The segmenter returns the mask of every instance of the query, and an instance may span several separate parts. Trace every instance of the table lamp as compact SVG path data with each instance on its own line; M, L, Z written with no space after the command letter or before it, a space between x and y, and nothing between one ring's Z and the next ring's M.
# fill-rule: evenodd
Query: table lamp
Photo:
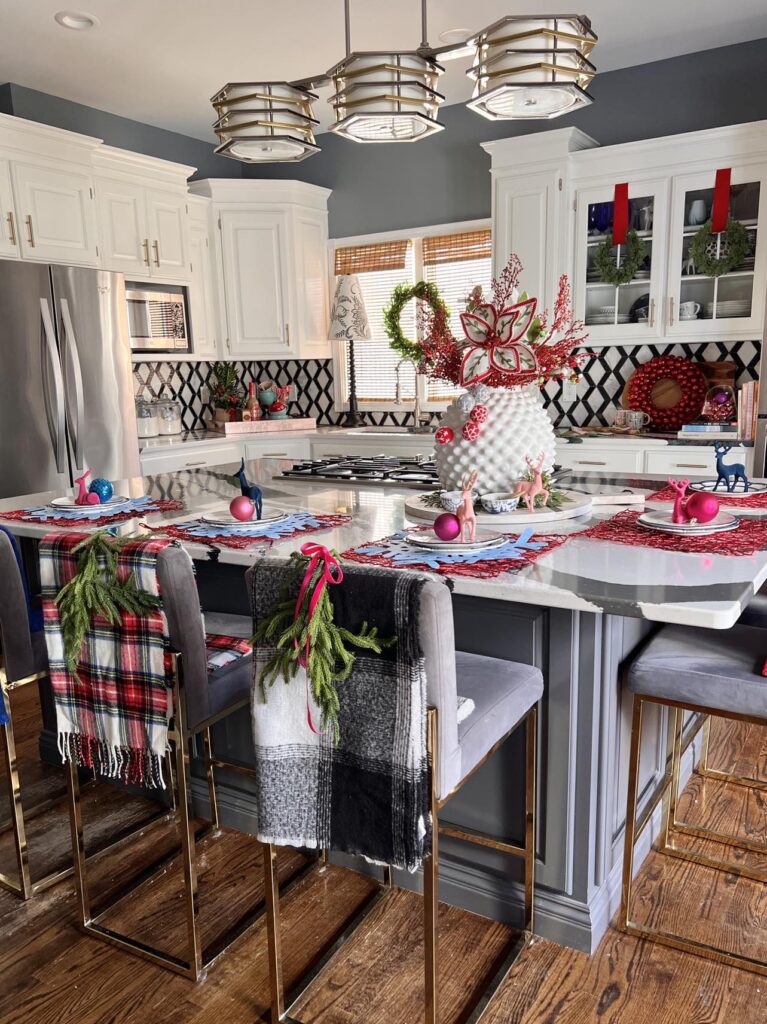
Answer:
M356 340L370 340L372 336L361 288L357 275L338 275L327 338L331 340L345 339L348 343L349 359L349 407L341 426L356 427L363 425L364 419L357 406L354 345Z

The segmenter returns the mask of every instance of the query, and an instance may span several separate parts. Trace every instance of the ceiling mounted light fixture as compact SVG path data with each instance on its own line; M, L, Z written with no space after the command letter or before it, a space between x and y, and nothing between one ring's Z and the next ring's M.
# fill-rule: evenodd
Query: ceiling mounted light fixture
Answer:
M271 162L297 162L319 151L314 139L314 126L319 123L312 115L312 103L318 97L305 88L285 82L262 83L229 83L210 99L219 116L213 127L220 143L215 153L248 163Z
M427 34L427 0L421 0L422 40L416 50L352 52L350 33L350 0L344 0L346 56L325 74L293 82L243 83L227 85L210 100L219 115L213 127L220 143L215 152L249 163L299 161L320 150L315 142L312 103L319 97L311 90L330 84L334 88L331 102L336 119L328 130L359 143L416 142L444 128L436 118L445 97L436 88L444 69L438 61L473 55L473 65L466 73L475 81L469 108L492 120L551 119L593 102L587 88L597 71L588 58L598 39L585 15L508 15L473 36L462 28L441 33L442 47L430 47Z
M94 16L83 12L65 11L59 11L54 16L54 20L62 27L72 30L79 31L83 31L91 29L99 25L99 20Z

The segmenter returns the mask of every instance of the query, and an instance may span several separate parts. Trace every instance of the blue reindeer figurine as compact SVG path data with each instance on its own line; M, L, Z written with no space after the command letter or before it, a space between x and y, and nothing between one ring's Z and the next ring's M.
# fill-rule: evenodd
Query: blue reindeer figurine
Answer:
M749 481L746 475L744 463L724 464L724 456L732 450L733 445L714 440L714 447L716 455L716 461L717 479L714 487L714 491L718 490L719 483L724 481L727 492L733 492L738 480L742 480L744 493L749 491Z
M243 457L241 462L241 466L238 472L234 475L239 481L242 495L251 499L255 503L257 521L262 518L262 491L258 486L249 482L245 473L245 461Z

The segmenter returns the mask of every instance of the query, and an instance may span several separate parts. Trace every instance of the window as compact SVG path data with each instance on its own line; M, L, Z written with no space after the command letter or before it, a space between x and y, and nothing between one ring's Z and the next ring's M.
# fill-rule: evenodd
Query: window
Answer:
M365 244L339 245L335 251L335 273L358 273L371 328L372 340L355 343L355 363L358 399L363 408L367 405L393 407L397 393L396 366L400 358L389 348L389 340L383 329L383 310L388 303L395 285L424 279L435 283L451 312L451 326L456 338L463 337L459 314L463 310L466 296L475 285L481 285L487 295L492 279L490 229L483 224L463 226L464 230L426 229L405 238L366 239ZM436 381L418 380L422 400L442 404L451 399L457 390L453 385ZM400 399L412 402L416 384L414 367L409 361L400 368ZM403 310L401 323L406 336L414 337L416 330L415 302ZM346 377L348 381L348 351L340 354L345 363Z

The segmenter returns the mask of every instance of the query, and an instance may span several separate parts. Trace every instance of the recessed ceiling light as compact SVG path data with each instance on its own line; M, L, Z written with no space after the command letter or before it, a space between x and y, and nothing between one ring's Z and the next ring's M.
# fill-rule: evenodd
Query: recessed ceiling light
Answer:
M474 48L468 45L462 46L475 34L471 31L464 28L458 28L447 30L439 34L439 39L444 45L456 48L446 52L440 53L440 60L449 60L469 57L474 55Z
M91 29L95 27L99 24L99 20L94 16L83 12L65 11L59 11L54 16L55 21L61 26L65 28L77 31L82 31Z

